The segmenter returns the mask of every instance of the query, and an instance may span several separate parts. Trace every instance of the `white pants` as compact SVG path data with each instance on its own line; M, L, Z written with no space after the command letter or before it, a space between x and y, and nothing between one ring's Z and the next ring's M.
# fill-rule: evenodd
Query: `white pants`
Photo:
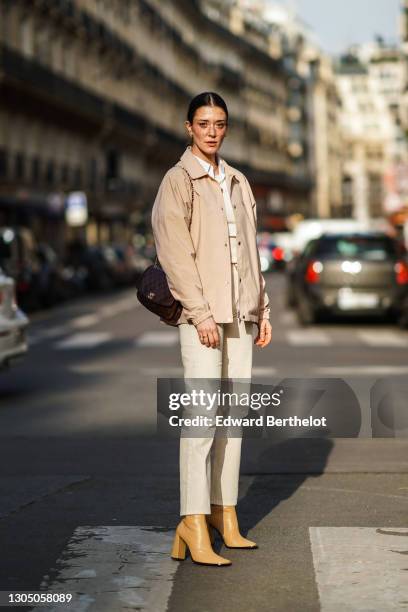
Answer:
M229 505L236 505L237 501L242 437L214 437L214 427L206 437L180 437L180 515L193 514L211 514L210 504ZM234 318L232 323L217 324L220 337L220 347L213 349L201 344L195 326L191 324L179 324L181 351L185 379L209 378L250 379L252 367L253 339L254 323L241 321L236 314L239 310L237 286L239 281L236 266L232 263L233 310Z

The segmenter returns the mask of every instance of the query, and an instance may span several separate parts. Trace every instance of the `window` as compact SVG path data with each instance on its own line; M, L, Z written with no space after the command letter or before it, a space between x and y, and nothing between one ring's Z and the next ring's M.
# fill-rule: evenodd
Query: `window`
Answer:
M6 178L8 174L8 154L5 148L0 148L0 178Z
M51 159L47 164L46 169L46 183L49 185L53 185L55 180L55 167L54 163Z
M50 43L48 31L40 27L40 24L37 24L34 33L33 52L38 61L44 64L49 64L50 60Z
M30 58L33 55L34 49L33 31L32 26L32 21L26 17L21 20L20 25L20 41L22 53Z
M119 154L117 150L112 149L107 152L106 159L106 177L108 184L113 184L119 177Z
M92 158L89 163L89 187L91 190L95 190L97 186L97 162L95 158Z
M343 201L345 205L351 205L353 202L353 181L351 177L347 176L346 175L343 179L342 184L342 189Z
M74 52L74 48L68 44L64 44L61 51L62 69L63 73L67 76L73 78L76 76L76 60Z
M368 179L369 177L369 199L371 212L373 216L381 215L382 211L383 187L382 176L374 173L370 173Z
M61 180L64 185L68 184L69 180L69 168L67 163L64 163L61 168Z
M74 185L76 189L79 189L81 187L82 183L82 169L78 166L77 166L74 171Z
M40 180L40 160L37 155L32 159L31 170L31 178L33 183L35 184L39 182Z
M319 257L339 259L343 258L348 259L359 259L365 261L385 261L397 255L397 243L390 238L373 236L358 235L350 236L345 235L343 236L335 236L318 239L313 250L313 256Z
M23 153L19 152L16 154L15 161L15 176L16 180L23 180L25 175L25 159Z

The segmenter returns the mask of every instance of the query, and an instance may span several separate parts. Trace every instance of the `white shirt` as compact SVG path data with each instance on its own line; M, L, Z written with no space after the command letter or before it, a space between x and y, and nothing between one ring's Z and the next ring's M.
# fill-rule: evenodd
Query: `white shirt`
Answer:
M210 177L217 181L220 185L222 191L224 202L224 212L225 210L228 226L228 230L230 242L231 262L233 263L237 263L237 258L236 237L237 235L235 218L230 196L227 185L225 171L222 159L217 156L218 160L218 168L219 172L216 176L212 165L199 157L194 155L201 165L206 170Z

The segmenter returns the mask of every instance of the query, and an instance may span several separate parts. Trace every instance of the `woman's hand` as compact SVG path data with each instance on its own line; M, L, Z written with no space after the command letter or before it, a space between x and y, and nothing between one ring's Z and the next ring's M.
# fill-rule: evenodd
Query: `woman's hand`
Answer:
M258 324L258 334L254 342L258 346L262 348L266 347L270 343L272 336L272 327L268 319L261 319Z
M207 347L218 348L220 345L220 341L217 324L212 316L199 323L196 327L199 338L201 343Z

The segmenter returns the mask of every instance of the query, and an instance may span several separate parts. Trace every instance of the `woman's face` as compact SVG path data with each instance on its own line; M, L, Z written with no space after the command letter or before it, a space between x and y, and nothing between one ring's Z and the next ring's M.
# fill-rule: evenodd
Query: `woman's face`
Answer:
M206 156L213 156L220 148L227 131L227 117L225 112L221 107L213 106L202 106L197 109L194 115L192 124L188 121L185 122L188 132L193 139L193 145L203 152Z

